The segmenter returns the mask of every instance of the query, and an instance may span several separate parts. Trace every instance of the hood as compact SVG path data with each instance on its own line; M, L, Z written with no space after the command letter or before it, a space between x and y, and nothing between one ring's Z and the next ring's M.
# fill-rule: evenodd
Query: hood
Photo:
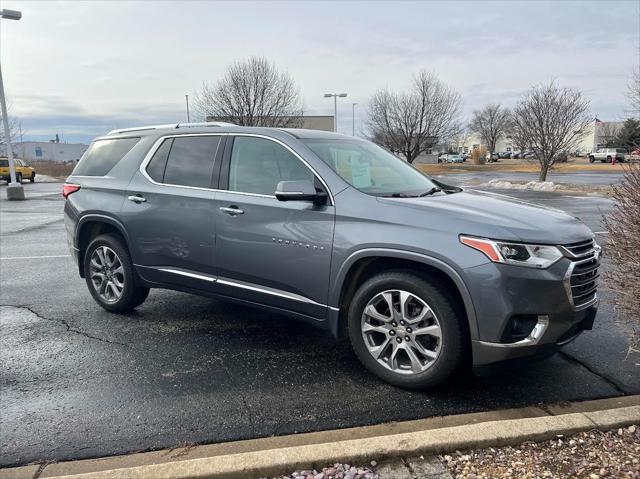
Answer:
M594 234L582 221L560 210L536 205L506 196L472 190L466 190L458 193L418 198L379 198L380 202L390 203L406 211L410 210L422 217L420 223L434 225L463 234L505 240L547 244L566 244L592 238Z

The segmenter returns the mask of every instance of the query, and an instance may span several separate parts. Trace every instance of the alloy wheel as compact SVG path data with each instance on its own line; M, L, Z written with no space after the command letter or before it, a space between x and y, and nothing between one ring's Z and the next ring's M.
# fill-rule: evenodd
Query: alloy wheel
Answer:
M365 306L361 320L361 331L367 350L378 363L395 373L411 375L421 373L434 364L442 348L442 330L436 314L429 305L415 294L402 290L388 290L375 295Z
M125 285L124 269L121 261L115 251L107 246L98 246L92 254L90 262L90 276L91 282L96 292L103 301L110 303L117 302L122 296Z

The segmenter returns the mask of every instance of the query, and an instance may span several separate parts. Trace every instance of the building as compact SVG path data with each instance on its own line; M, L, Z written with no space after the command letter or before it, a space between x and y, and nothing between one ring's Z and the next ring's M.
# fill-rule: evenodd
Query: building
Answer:
M328 116L310 115L306 115L302 117L302 125L299 127L305 129L310 129L326 131L333 131L334 118L332 115ZM208 116L206 119L207 122L220 121L230 121L226 118Z
M589 125L585 130L579 143L576 149L582 154L586 154L606 146L616 146L612 143L623 122L610 122L602 121L596 118ZM451 145L452 149L456 150L460 153L467 153L482 146L487 146L480 136L475 133L470 133L466 135L462 135L455 141ZM497 140L495 152L508 152L521 150L518 144L517 146L511 136L507 135Z
M53 161L57 162L74 161L79 160L82 155L87 149L89 145L79 143L75 144L71 143L42 142L30 141L25 141L21 143L13 143L12 148L15 156L30 161ZM4 144L0 149L2 154L6 155Z

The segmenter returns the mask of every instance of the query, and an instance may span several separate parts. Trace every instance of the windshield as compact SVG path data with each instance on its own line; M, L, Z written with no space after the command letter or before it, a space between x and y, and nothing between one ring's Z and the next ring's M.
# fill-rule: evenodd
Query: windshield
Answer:
M358 190L371 195L380 196L417 196L438 187L428 177L406 162L394 156L378 146L370 142L362 140L324 139L302 139L304 143L331 168L346 181Z

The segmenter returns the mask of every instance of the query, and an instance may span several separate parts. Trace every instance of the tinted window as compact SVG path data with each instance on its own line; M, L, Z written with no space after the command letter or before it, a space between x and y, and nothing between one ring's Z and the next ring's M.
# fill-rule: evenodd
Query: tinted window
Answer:
M8 167L9 165L8 159L0 159L0 167Z
M263 138L245 137L240 136L235 138L229 168L229 190L243 192L268 195L274 195L277 185L280 181L297 180L307 180L314 182L314 174L296 157L289 150L274 142Z
M213 171L213 166L217 148L220 142L220 136L195 136L189 137L175 138L171 147L164 175L164 183L168 184L197 187L209 188L211 185L211 179Z
M156 182L163 182L166 164L173 141L173 139L166 139L156 151L153 156L146 169L149 176Z
M98 140L93 143L85 153L76 167L73 173L74 175L89 176L104 176L124 157L139 140L139 138L123 138L117 139Z

